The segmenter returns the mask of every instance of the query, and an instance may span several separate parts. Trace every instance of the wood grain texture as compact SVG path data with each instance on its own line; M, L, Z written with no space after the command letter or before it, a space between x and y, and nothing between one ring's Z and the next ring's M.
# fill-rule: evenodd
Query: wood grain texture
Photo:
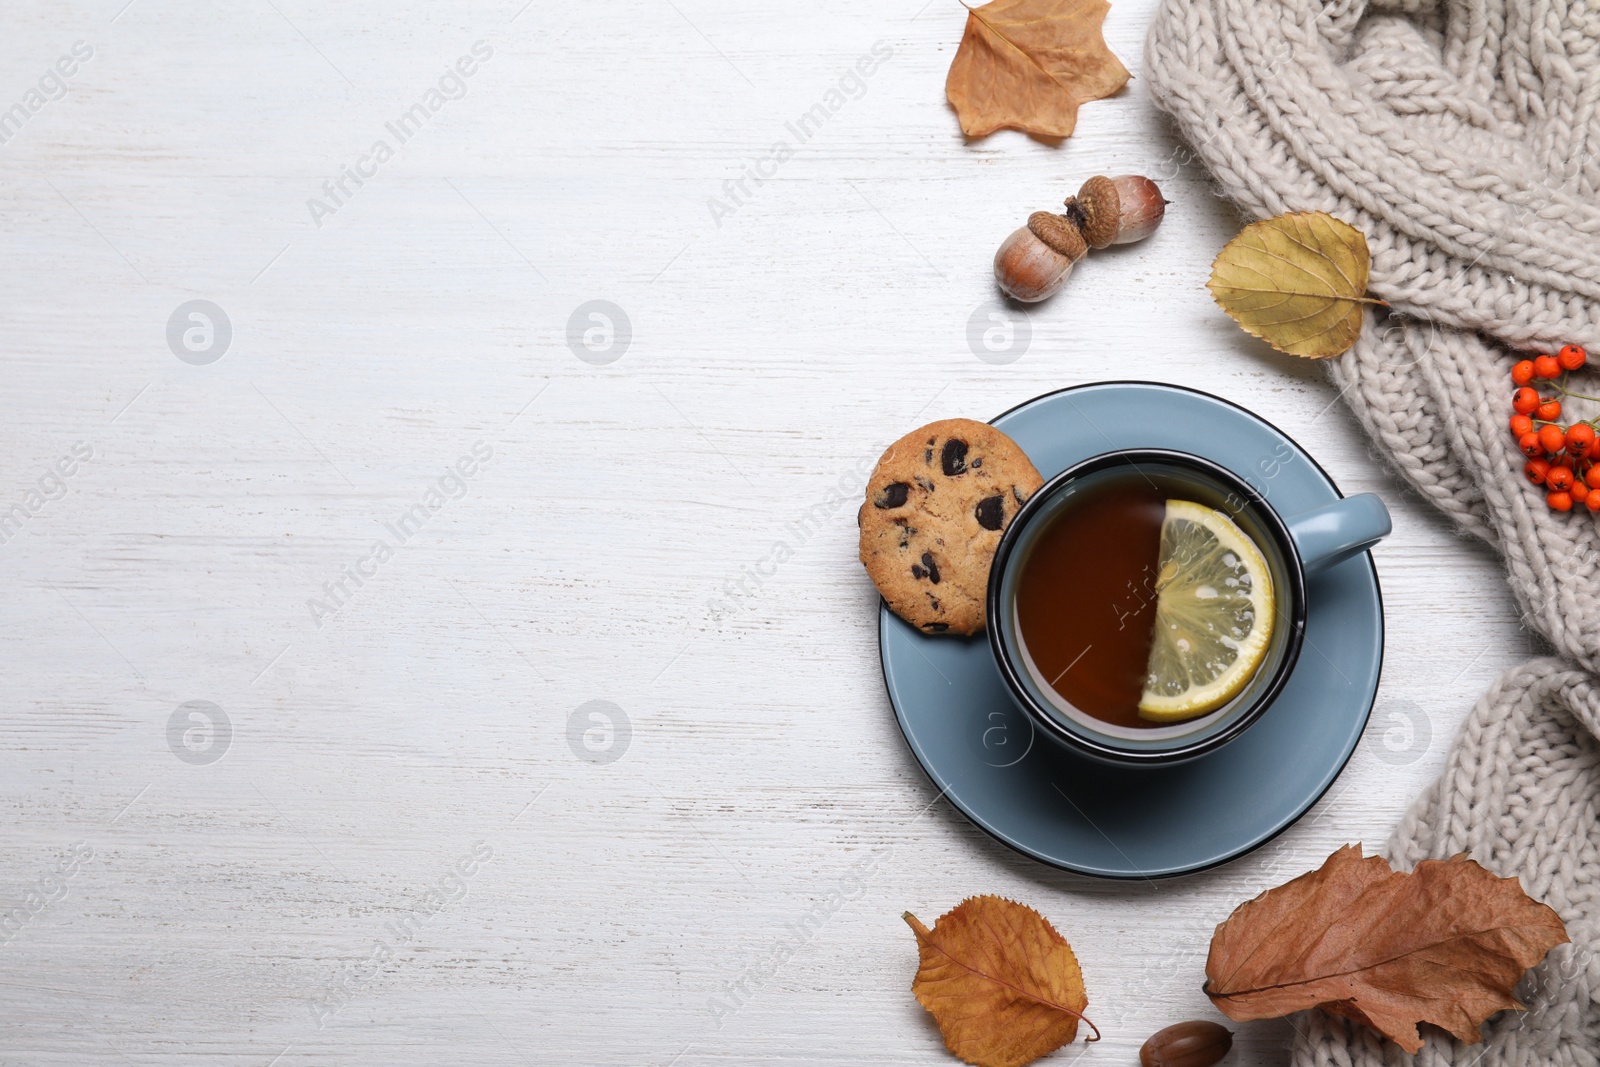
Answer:
M948 1063L909 986L917 955L900 913L938 914L973 892L1001 893L1037 907L1070 939L1084 969L1104 1062L1128 1062L1149 1032L1186 1017L1216 1017L1199 990L1208 934L1235 904L1356 840L1379 846L1492 676L1530 651L1492 555L1458 538L1382 469L1316 369L1273 354L1217 312L1203 286L1211 258L1238 225L1143 94L1140 45L1153 0L1119 1L1106 33L1136 77L1118 97L1084 107L1075 137L1056 148L1008 132L964 145L941 88L965 13L947 5L619 0L608 5L227 3L10 3L0 42L0 111L22 99L80 39L94 53L0 149L2 512L81 441L94 453L0 548L1 905L15 907L45 878L52 897L0 946L0 1065L100 1065ZM1395 513L1395 533L1377 552L1389 622L1387 667L1373 726L1346 774L1306 820L1257 854L1203 875L1157 884L1103 884L1045 869L994 844L936 797L896 733L876 663L873 592L855 561L855 524L841 507L730 612L715 603L831 490L864 481L863 461L919 420L990 416L1043 391L1113 376L1193 384L1246 405L1299 436L1346 491L1379 491ZM1174 203L1155 238L1089 257L1061 296L1033 311L1031 347L1005 366L974 357L966 324L992 293L988 260L1003 235L1094 173L1150 173ZM480 40L493 57L319 227L306 206ZM479 441L492 457L319 626L308 605ZM201 367L175 359L164 334L174 308L199 298L223 307L234 334L224 358ZM568 317L596 298L625 309L633 339L620 360L597 367L567 347ZM223 759L189 764L168 745L173 711L195 699L223 708L234 731ZM623 708L632 735L614 763L578 758L568 720L594 699ZM1288 1024L1243 1027L1233 1063L1282 1063ZM787 130L833 89L846 101L801 144ZM847 78L878 41L892 51L855 94ZM93 857L58 872L78 841Z

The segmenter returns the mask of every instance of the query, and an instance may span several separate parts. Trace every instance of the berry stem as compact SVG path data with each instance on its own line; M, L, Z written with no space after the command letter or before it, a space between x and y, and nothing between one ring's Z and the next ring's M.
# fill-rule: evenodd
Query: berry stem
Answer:
M1565 384L1565 376L1564 374L1562 382L1551 382L1557 391L1566 396L1598 402L1600 402L1600 397L1591 396L1586 394L1579 393L1568 389Z

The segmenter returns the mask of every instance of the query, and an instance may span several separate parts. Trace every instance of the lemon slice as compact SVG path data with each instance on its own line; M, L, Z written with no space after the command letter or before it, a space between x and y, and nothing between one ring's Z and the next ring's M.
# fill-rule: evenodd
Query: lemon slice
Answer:
M1274 625L1274 600L1269 565L1256 545L1223 513L1189 501L1168 500L1162 525L1156 589L1157 599L1155 629L1139 711L1141 718L1162 723L1181 722L1217 710L1243 690L1265 658Z

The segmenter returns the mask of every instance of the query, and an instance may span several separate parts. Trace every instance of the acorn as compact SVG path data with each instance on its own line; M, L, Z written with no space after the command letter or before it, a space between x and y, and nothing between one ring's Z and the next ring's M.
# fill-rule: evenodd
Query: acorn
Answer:
M1001 245L993 261L996 282L1007 295L1021 302L1038 302L1060 290L1073 266L1089 249L1139 241L1154 231L1162 220L1167 202L1154 182L1138 174L1115 177L1095 176L1084 183L1076 196L1066 198L1064 213L1034 212L1025 226L1013 232Z
M1096 176L1086 180L1076 196L1066 200L1067 215L1081 220L1080 226L1086 241L1093 248L1100 249L1116 244L1132 243L1150 235L1163 219L1166 203L1156 183L1138 174L1115 177Z
M1170 1026L1152 1035L1140 1049L1140 1067L1212 1067L1227 1055L1232 1046L1232 1033L1220 1024L1207 1020L1191 1020Z
M997 251L994 261L995 277L1001 288L1011 297L1021 302L1038 302L1059 290L1076 262L1086 254L1088 247L1076 223L1063 215L1035 211L1029 218L1027 225L1013 232Z

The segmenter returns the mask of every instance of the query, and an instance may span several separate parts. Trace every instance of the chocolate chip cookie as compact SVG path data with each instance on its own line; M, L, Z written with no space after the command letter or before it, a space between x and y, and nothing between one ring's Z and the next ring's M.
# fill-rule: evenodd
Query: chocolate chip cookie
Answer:
M1007 435L986 424L963 418L933 422L903 437L888 448L873 471L859 515L861 563L892 610L924 632L969 635L981 632L985 623L987 585L992 559L1003 530L1043 479L1021 449Z

